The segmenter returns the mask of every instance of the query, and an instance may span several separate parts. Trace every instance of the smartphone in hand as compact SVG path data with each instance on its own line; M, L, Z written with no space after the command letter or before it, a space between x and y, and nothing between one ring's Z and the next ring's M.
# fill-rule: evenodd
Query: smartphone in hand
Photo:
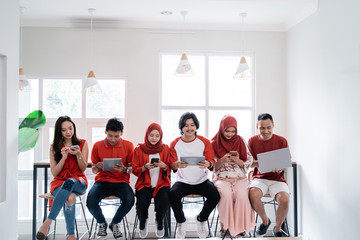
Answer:
M159 158L151 158L151 162L149 163L153 164L154 163L158 163L159 162Z
M73 145L69 147L71 148L70 149L74 151L74 150L79 149L79 145Z
M238 152L236 151L231 151L229 152L231 156L237 156L238 154Z

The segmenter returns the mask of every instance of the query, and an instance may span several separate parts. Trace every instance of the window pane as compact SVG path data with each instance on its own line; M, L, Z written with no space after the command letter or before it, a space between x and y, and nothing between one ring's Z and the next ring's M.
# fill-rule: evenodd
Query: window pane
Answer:
M237 119L238 134L247 140L251 135L252 137L252 127L251 110L213 110L209 111L209 131L210 137L208 138L213 138L219 129L220 122L223 117L227 114L231 115Z
M109 118L113 117L124 118L125 116L125 80L116 80L98 80L98 82L102 91L101 93L87 93L86 100L87 98L86 109L86 118Z
M18 219L20 220L31 219L32 217L32 198L29 196L32 196L33 186L33 182L30 180L18 180Z
M82 114L81 107L82 109L82 81L74 79L45 79L43 82L43 100L44 112L47 118L57 118L62 115L67 115L73 118L80 118Z
M30 83L32 89L33 90L29 92L23 91L19 91L19 118L24 118L30 113L35 110L39 110L39 80L37 79L28 79Z
M18 156L18 169L21 170L31 170L33 169L34 157L34 149L31 149L31 150L24 152L19 153Z
M203 110L162 110L162 115L161 124L163 132L163 142L169 145L171 141L180 136L181 136L180 131L178 127L179 120L182 114L187 111L195 113L200 123L200 127L197 132L200 135L204 136L205 128L205 111Z
M252 106L252 91L251 76L244 80L234 80L233 77L235 73L239 63L241 57L233 56L210 56L209 59L209 106ZM248 58L249 67L252 67Z
M189 77L179 77L174 75L175 70L180 60L181 55L162 55L162 73L161 77L162 81L162 105L169 106L205 106L205 56L194 56L188 55L188 58L194 72L195 72L195 76Z
M95 127L97 128L92 128L92 144L91 149L93 145L98 141L105 139L106 135L105 134L105 127L99 128L101 127Z

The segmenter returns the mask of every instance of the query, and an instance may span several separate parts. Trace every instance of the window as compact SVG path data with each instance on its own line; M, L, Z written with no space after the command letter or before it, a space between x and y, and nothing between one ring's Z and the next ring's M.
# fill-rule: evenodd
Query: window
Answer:
M164 142L169 143L181 134L177 126L180 117L184 112L189 111L194 112L197 116L200 122L200 127L197 133L210 139L215 135L218 130L221 119L226 114L230 114L236 118L238 122L238 133L247 140L254 132L254 79L251 73L243 80L234 80L233 76L236 70L241 56L236 54L230 55L208 53L206 54L188 55L189 61L195 73L195 76L189 77L178 77L173 74L180 59L180 55L174 54L161 54L161 122L164 133ZM246 57L251 70L254 71L254 57L250 55Z
M238 134L242 136L247 140L254 132L254 78L251 72L244 80L234 80L233 77L239 63L241 56L236 54L229 55L208 53L206 54L188 54L188 58L196 76L188 77L178 77L173 74L179 62L180 55L165 53L160 54L161 78L161 123L164 135L162 141L169 143L176 138L180 136L180 131L177 124L181 115L185 112L189 111L195 113L200 123L200 126L197 132L211 140L218 130L220 122L224 115L230 114L236 118L238 123ZM187 216L191 216L200 211L201 206L197 204L191 204L183 208ZM252 73L254 70L254 57L249 54L246 58ZM172 179L177 178L172 173Z
M126 79L97 79L102 90L102 93L89 94L82 90L83 80L75 78L64 78L60 79L48 78L40 78L38 79L29 79L33 90L30 92L19 92L19 111L20 121L33 111L39 109L43 111L46 117L47 121L44 127L40 129L41 133L39 140L34 149L19 154L19 197L19 205L18 216L19 220L31 219L32 217L32 202L32 172L34 162L49 159L49 148L53 139L55 122L59 116L64 115L70 116L76 124L78 137L87 139L89 146L90 154L93 143L97 141L105 138L105 126L108 119L112 117L125 118L125 91ZM42 191L43 182L39 175L38 190ZM90 184L92 184L91 171L86 172ZM43 209L39 204L37 209ZM38 211L39 219L42 213ZM38 174L43 175L39 170Z

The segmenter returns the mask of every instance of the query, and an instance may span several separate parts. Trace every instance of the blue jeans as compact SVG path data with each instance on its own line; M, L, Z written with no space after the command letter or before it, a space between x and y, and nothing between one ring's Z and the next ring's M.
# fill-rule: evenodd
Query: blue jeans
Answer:
M115 196L121 199L121 205L117 210L113 218L112 223L116 224L120 222L123 218L131 209L134 204L134 193L132 189L128 183L121 182L121 183L96 182L90 190L87 197L87 206L90 212L94 217L98 223L105 223L106 221L99 204L101 200L109 196Z
M52 193L55 197L50 212L48 216L49 219L55 220L59 213L62 207L64 208L64 214L66 225L68 235L73 235L75 232L75 204L69 205L65 204L67 200L71 193L73 193L77 195L85 193L87 187L85 183L72 178L65 181L61 186L55 189Z

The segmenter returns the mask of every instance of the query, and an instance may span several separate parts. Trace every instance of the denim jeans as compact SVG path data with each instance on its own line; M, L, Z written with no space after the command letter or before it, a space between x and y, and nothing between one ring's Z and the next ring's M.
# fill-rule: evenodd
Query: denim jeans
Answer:
M72 236L75 232L75 204L69 205L65 204L67 200L71 193L74 193L75 195L84 194L86 191L87 186L83 181L81 182L75 179L71 178L65 181L61 186L55 189L52 193L55 197L50 212L48 216L49 219L55 220L63 206L63 210L66 224L67 234Z
M121 204L117 210L113 218L112 223L116 224L120 222L123 218L131 209L134 204L134 193L132 189L128 183L121 182L121 183L96 182L90 190L88 194L87 201L87 207L98 223L105 223L106 221L99 204L101 200L109 196L115 196L120 198Z

